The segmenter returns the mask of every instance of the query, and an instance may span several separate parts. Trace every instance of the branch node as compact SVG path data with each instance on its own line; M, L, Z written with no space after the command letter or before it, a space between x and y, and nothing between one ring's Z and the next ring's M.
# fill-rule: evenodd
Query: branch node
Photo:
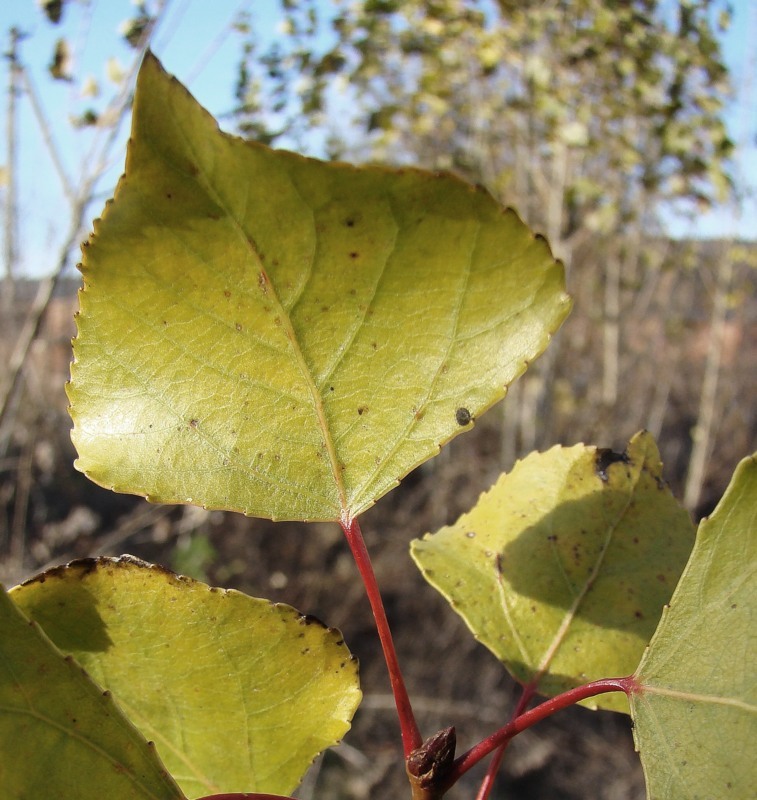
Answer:
M421 745L411 752L406 760L406 770L411 784L413 800L435 800L442 797L447 788L447 779L454 762L456 743L455 727L448 727L438 732L424 741Z

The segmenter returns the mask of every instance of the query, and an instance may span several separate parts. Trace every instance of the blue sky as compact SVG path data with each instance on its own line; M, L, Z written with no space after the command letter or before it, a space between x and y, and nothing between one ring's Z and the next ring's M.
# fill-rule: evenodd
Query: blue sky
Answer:
M114 55L124 67L133 55L117 33L119 24L135 13L130 0L91 0L87 8L70 0L63 26L55 27L46 22L35 0L5 0L0 3L0 34L6 51L10 26L16 26L28 35L20 44L20 55L35 84L66 170L72 181L84 170L96 131L75 131L66 120L81 113L89 106L103 107L103 99L81 98L78 85L50 81L47 69L56 39L63 34L71 38L77 51L76 74L91 75L102 87L105 98L115 90L105 74L105 60ZM250 11L255 32L266 41L276 36L280 0L170 0L168 13L152 44L167 69L187 84L199 101L216 116L231 109L235 69L241 49L241 37L229 28L240 9ZM750 195L737 214L732 207L719 209L690 221L670 219L670 230L674 235L723 236L736 235L757 239L757 55L757 4L752 0L735 0L733 25L723 39L724 54L739 96L728 112L732 138L741 143L746 137L749 146L738 154L737 178L743 191ZM68 225L65 198L27 97L18 101L17 129L20 136L18 148L19 272L41 276L52 269ZM91 216L97 215L122 169L127 119L110 167L100 183L101 196L95 201ZM3 96L0 105L0 130L4 139L7 114L7 63L4 59L0 80ZM6 162L6 141L0 143L0 165Z

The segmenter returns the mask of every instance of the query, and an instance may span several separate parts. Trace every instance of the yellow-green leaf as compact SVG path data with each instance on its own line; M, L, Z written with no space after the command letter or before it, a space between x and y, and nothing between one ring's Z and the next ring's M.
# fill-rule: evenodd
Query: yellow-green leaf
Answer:
M118 559L88 559L49 571L13 590L12 598L31 619L35 620L62 651L73 654L95 680L112 692L119 706L149 740L153 740L164 763L189 798L223 792L261 792L289 794L317 754L343 737L360 699L356 664L337 632L287 606L212 587L129 557Z
M94 683L72 658L64 656L35 624L22 614L0 586L0 770L0 796L5 800L103 800L184 800L184 796L160 763L154 749L122 714L108 693Z
M126 172L83 252L83 278L70 396L79 468L99 484L166 502L189 502L274 518L337 520L358 515L461 430L459 409L474 418L503 396L506 388L544 348L569 310L562 269L545 243L485 192L446 174L318 162L223 134L180 84L166 75L155 58L147 56L139 76Z
M757 455L741 461L730 485L711 518L701 521L693 554L635 675L641 690L630 696L635 738L642 759L650 800L753 798L757 784L753 743L757 740L757 628Z
M648 432L635 435L623 455L583 445L530 454L480 498L476 506L453 525L412 543L411 553L427 580L445 596L475 634L523 685L537 682L539 692L550 696L594 679L628 675L635 669L680 575L692 547L694 531L692 523L665 486L657 447ZM609 693L585 702L588 706L628 711L625 695Z

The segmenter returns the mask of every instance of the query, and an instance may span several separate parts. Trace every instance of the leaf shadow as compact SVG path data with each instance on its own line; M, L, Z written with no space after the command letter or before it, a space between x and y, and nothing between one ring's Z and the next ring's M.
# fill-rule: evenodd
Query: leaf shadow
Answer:
M658 503L646 493L639 496L634 486L624 492L613 487L604 481L599 490L586 493L578 499L560 503L492 556L495 578L503 590L532 598L542 604L570 612L596 626L628 632L649 641L657 625L664 606L669 600L690 554L694 539L684 534L680 507L668 496ZM569 475L565 484L569 489L572 482L583 481L583 476ZM624 464L616 464L611 470L627 469Z
M52 642L63 652L104 652L114 645L108 633L107 628L98 610L98 599L81 581L65 579L55 574L57 570L51 570L22 584L22 609L26 615L37 623ZM44 591L33 591L34 583L44 584Z

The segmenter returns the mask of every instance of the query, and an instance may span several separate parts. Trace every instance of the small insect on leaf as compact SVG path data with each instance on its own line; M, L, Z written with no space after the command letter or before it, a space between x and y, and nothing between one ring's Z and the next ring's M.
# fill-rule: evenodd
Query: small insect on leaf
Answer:
M456 422L461 426L465 426L471 423L472 419L472 415L468 409L463 407L461 407L456 410L455 414Z

